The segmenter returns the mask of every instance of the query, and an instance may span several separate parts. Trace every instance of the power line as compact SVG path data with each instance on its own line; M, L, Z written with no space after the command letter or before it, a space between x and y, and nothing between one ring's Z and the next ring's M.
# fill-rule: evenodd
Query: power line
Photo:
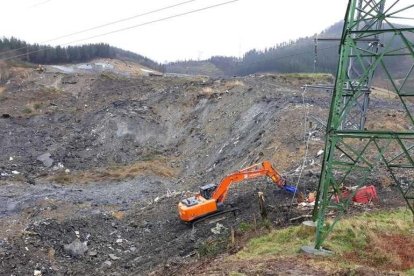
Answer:
M304 120L304 146L305 150L304 152L302 164L300 167L299 175L296 183L296 187L291 200L291 207L293 204L293 202L297 192L304 169L305 169L308 156L309 147L309 143L312 135L311 134L308 130L307 124L309 115L309 107L307 103L306 102L306 87L304 87L302 93L302 103L304 106L306 110L305 109ZM289 208L289 214L290 212L291 208L290 210Z
M105 36L111 34L128 30L152 24L159 22L164 21L175 18L194 13L214 8L240 1L241 0L232 0L230 1L224 2L217 4L197 9L166 17L154 20L131 26L104 33L81 39L75 40L67 43L61 44L61 46L65 46L73 43L77 43L83 41L99 37ZM50 48L55 48L52 46L46 46L42 49L41 49L21 54L6 58L2 58L3 61L12 59L18 57L24 56L32 53L36 53L44 50Z
M36 3L29 7L30 8L34 8L40 6L49 2L53 0L46 0L38 3Z
M40 42L40 44L48 43L54 41L69 37L87 32L94 30L103 28L111 25L116 24L140 17L148 15L169 9L183 5L188 4L188 3L197 1L199 0L187 0L189 1L180 2L176 4L164 7L146 12L128 17L109 22L104 24L93 27L92 27L71 33L53 38ZM0 54L3 54L28 48L28 46L23 47L6 51ZM48 2L52 0L48 0L48 1L40 3L41 4L47 3Z
M233 0L225 2L214 5L208 6L203 8L197 9L182 13L166 17L159 19L154 20L131 26L119 29L105 33L82 39L77 40L70 43L74 43L82 41L99 37L104 36L111 34L128 30L135 28L140 27L167 20L198 12L214 8L232 3L240 1L241 0Z

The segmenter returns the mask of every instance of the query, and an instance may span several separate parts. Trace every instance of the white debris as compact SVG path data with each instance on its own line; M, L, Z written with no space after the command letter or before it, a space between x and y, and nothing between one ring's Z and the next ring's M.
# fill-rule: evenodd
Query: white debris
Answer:
M21 173L15 170L11 172L13 173L11 174L18 175Z
M217 235L222 233L222 231L228 229L225 226L219 223L217 223L216 226L211 229L211 231L212 233Z
M66 174L70 173L70 169L65 169L65 173L68 173Z
M9 174L7 173L0 173L0 176L5 177L9 176Z
M58 164L54 166L53 166L52 170L56 171L57 170L63 169L64 167L64 165L60 162L58 162Z
M34 276L41 276L42 274L43 273L39 270L34 270Z
M37 160L43 163L45 167L49 168L50 167L52 166L54 161L51 157L51 154L48 152L45 153L37 157Z
M116 260L120 259L120 258L113 254L109 254L109 256L112 260Z
M155 203L159 201L160 199L160 197L156 197L154 200Z
M53 65L52 67L59 70L64 72L66 73L70 73L74 72L74 69L68 66L59 66Z
M116 243L122 243L123 241L123 239L118 239L117 238Z
M64 251L73 257L80 257L84 255L88 250L87 242L81 242L77 237L72 243L64 245Z
M79 239L80 235L79 231L75 231L75 234Z
M14 159L11 155L9 158L9 161L13 161Z
M112 264L112 262L111 262L107 260L107 261L104 262L104 266L105 265L110 267Z
M324 149L323 151L322 149L318 151L316 156L318 157L322 155L324 153Z
M313 202L302 202L297 205L300 207L313 207L315 204L314 200Z

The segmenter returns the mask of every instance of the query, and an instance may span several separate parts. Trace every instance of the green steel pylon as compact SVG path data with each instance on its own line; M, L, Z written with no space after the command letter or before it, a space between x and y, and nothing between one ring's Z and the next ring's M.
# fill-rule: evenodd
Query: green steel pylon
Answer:
M315 249L321 249L322 244L336 223L347 210L351 202L352 196L342 197L341 189L345 186L355 186L360 187L375 179L380 175L395 183L414 216L414 121L412 115L414 111L414 29L413 25L414 1L382 0L349 0L340 45L340 55L326 132L325 149L320 180L313 214L313 218L317 225ZM385 85L389 85L392 94L384 94L380 100L374 99L371 85L373 78ZM335 218L331 224L326 223L327 214L333 214ZM381 109L392 111L387 113Z

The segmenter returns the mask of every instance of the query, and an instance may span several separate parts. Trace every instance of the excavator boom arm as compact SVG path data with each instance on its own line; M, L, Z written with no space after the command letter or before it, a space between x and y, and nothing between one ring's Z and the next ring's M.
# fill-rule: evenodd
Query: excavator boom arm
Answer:
M226 176L220 183L217 187L212 196L212 198L216 200L217 203L221 203L224 202L231 184L235 182L239 182L247 179L251 179L256 178L262 176L267 176L272 179L272 180L277 186L281 188L285 185L285 181L278 172L274 169L269 161L265 161L262 163L256 164L242 170L238 171Z

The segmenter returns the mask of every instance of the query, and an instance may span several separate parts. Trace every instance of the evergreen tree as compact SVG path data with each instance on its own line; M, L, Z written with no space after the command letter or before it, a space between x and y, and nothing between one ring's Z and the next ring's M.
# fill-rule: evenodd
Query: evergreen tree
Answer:
M93 44L89 44L80 46L56 47L52 47L48 45L30 44L13 37L9 38L5 38L0 39L0 59L9 59L7 58L18 59L37 64L57 64L68 63L87 62L97 58L115 58L124 59L139 63L152 69L160 71L166 69L161 65L148 58L132 52L113 47L105 43Z

